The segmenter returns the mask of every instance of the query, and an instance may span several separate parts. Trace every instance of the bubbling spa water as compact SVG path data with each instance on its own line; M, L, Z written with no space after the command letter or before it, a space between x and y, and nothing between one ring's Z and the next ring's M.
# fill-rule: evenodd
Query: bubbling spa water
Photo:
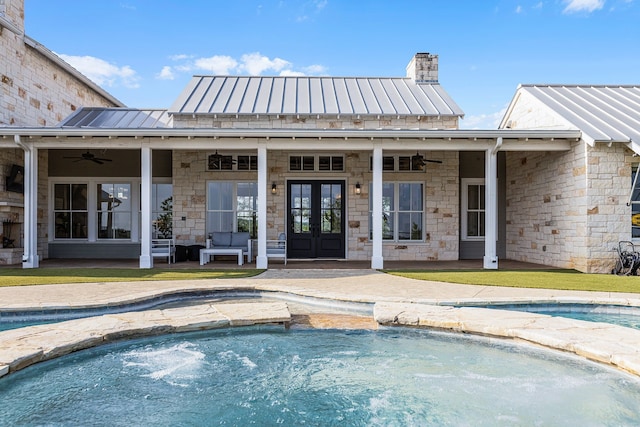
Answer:
M190 425L313 425L384 426L471 425L475 426L550 425L613 426L640 425L640 381L635 377L568 355L502 341L401 328L367 331L285 330L274 327L253 327L192 334L170 335L114 344L85 351L33 366L0 379L0 425Z

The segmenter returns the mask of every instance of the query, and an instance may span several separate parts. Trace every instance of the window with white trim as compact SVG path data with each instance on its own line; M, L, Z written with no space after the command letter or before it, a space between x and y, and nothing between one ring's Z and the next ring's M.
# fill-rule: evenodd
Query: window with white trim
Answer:
M98 231L98 239L130 239L132 228L131 183L97 183L97 203L96 207Z
M257 182L242 182L210 181L207 185L207 197L206 234L219 231L228 231L249 232L252 239L257 237Z
M382 222L382 232L383 240L400 241L424 241L424 188L423 183L407 182L384 182L382 192L382 213L383 217ZM372 196L372 190L370 185L369 209L370 239L372 235L372 211L373 207Z
M462 240L484 240L485 232L485 180L482 178L461 178L462 192L462 213L461 236Z
M86 183L56 183L53 188L54 196L54 239L88 239L88 187Z

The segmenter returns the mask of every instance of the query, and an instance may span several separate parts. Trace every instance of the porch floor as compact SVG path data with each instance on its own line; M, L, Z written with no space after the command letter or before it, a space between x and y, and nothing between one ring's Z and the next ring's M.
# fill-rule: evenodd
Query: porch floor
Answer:
M139 261L135 259L47 259L40 261L40 268L139 268ZM384 261L384 269L441 270L483 269L483 260L459 260L455 261ZM293 260L289 259L286 265L278 260L269 263L269 269L286 269L290 270L301 269L370 269L370 261L328 260ZM154 268L171 269L256 269L255 261L239 266L235 257L216 257L216 260L201 267L198 261L187 261L168 264L163 260L154 260ZM504 259L499 261L499 270L544 270L555 269L557 267ZM4 265L0 267L20 267L20 263L13 265Z

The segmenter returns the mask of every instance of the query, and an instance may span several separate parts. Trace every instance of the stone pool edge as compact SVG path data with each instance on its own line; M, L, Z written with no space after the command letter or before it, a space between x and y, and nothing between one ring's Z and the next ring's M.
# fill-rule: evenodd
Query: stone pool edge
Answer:
M38 363L69 354L73 352L121 340L172 333L190 332L231 327L277 323L287 325L292 319L286 303L282 302L261 303L206 304L160 310L139 311L88 317L54 323L21 328L0 332L0 377Z
M604 323L590 322L535 313L504 310L495 310L478 307L459 307L410 303L379 302L374 305L374 318L380 325L417 327L524 341L552 349L570 353L611 366L640 377L640 330Z

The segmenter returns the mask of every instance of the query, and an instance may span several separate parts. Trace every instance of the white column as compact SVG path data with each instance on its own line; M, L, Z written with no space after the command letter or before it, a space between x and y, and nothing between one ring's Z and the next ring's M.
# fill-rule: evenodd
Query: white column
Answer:
M498 269L497 245L498 227L498 213L497 158L497 150L502 143L502 138L498 138L497 144L495 148L486 150L485 157L485 252L483 262L483 269Z
M152 226L152 151L150 147L143 147L141 150L141 190L140 194L141 206L141 228L140 233L141 251L139 261L139 268L144 269L153 268L153 258L151 254Z
M267 189L268 185L267 178L267 149L265 143L260 143L258 147L258 220L258 253L256 259L256 268L260 269L264 269L268 268L268 259L266 255L267 249L267 245L266 241L267 237Z
M382 248L382 217L383 213L382 208L383 176L383 151L380 144L375 144L373 151L373 163L372 186L372 236L373 234L372 248L371 269L382 269L384 264Z
M22 262L23 268L39 268L38 243L37 221L38 199L38 148L28 147L23 145L24 153L24 250Z

